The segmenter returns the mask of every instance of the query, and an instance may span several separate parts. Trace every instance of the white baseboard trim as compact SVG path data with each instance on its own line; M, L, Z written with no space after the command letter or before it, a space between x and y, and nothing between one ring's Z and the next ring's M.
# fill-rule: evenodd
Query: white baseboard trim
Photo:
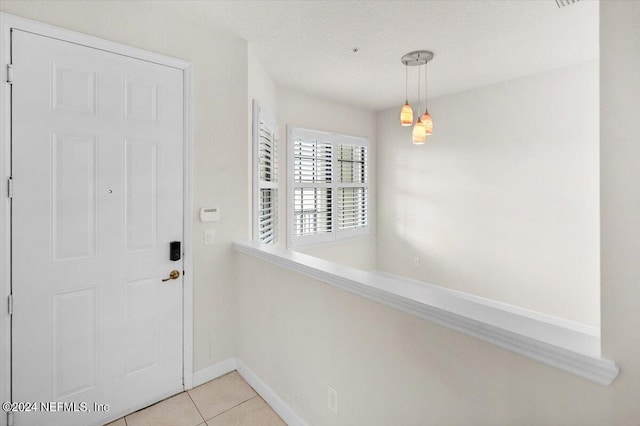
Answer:
M200 370L193 373L193 378L192 383L193 387L196 387L207 382L215 379L233 371L236 370L236 358L232 357Z
M239 373L284 421L288 426L308 426L308 424L283 400L264 382L240 360L235 358L236 368Z
M222 361L193 373L193 388L222 376L236 370L245 380L289 426L309 426L303 419L263 381L238 358L231 357Z

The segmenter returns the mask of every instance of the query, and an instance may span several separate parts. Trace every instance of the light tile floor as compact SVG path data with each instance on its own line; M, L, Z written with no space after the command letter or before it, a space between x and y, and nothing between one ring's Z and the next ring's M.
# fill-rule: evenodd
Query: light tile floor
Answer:
M174 396L112 422L105 426L287 426L282 420L266 403L243 379L236 371L190 390Z

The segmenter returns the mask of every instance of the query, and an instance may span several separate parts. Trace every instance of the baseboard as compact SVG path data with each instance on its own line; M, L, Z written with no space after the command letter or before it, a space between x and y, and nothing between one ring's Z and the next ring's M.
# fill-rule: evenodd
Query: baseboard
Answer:
M264 382L240 360L236 358L235 361L235 367L238 372L254 389L281 418L290 426L308 426L308 424L283 400Z
M195 387L222 376L233 371L237 369L236 366L236 358L231 357L215 364L200 370L193 373L192 385Z
M242 376L245 380L289 426L308 426L308 424L283 400L263 381L239 359L232 357L193 373L193 388L222 376L235 370Z

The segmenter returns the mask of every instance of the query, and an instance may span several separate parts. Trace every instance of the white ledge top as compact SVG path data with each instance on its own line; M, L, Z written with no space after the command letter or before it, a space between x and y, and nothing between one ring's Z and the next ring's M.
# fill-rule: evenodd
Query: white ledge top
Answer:
M600 332L599 328L544 314L462 292L381 272L364 271L301 253L252 241L234 242L235 250L303 274L341 289L396 308L449 328L494 344L506 349L603 385L608 385L619 375L619 369L614 362L600 357Z

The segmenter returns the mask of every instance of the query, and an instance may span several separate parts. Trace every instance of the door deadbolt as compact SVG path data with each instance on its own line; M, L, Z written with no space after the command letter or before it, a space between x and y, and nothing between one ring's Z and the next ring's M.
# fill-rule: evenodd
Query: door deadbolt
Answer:
M180 272L177 270L172 270L169 275L169 277L162 280L164 282L171 280L175 280L176 279L180 276Z

